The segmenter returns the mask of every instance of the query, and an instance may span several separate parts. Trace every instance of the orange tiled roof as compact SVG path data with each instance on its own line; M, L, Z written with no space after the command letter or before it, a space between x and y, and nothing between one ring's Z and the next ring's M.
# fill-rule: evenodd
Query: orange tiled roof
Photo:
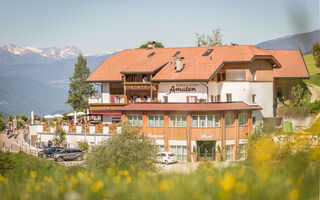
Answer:
M243 102L226 102L222 103L138 103L130 104L121 108L122 111L218 111L239 110L259 110L263 109L260 106L256 105L251 106Z
M263 50L271 54L280 62L282 67L273 70L274 78L310 78L309 73L305 65L304 60L299 50L286 50L268 49Z
M121 81L121 73L153 73L156 71L161 70L151 79L154 81L195 81L199 80L206 81L210 79L220 68L225 62L250 62L256 57L264 57L267 59L272 59L274 62L283 67L275 71L275 77L286 77L287 71L306 71L301 55L296 53L289 53L293 50L265 50L249 45L241 45L237 46L223 46L201 47L162 48L148 49L132 49L124 50L113 56L105 60L90 76L87 80L89 82L98 82ZM172 56L178 51L180 51L179 57L184 57L184 69L180 72L176 72L174 64L175 57ZM201 56L209 48L214 49L209 56ZM300 77L301 73L292 72L292 76ZM155 54L150 58L147 56L154 52Z

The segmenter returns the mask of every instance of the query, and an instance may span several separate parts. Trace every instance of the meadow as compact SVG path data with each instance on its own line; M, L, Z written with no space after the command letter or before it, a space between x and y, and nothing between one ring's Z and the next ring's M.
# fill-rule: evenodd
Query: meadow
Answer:
M320 86L320 68L316 67L314 58L312 54L309 54L304 56L304 60L307 67L310 75L310 79L306 79L304 80L307 84L308 83Z
M274 142L269 135L263 135L253 140L251 139L248 148L248 160L233 163L231 167L216 168L212 162L201 162L197 170L186 174L136 171L132 169L118 171L109 167L102 171L89 170L83 166L66 167L52 161L31 156L21 152L17 153L1 152L0 169L0 199L34 199L69 199L140 199L199 199L203 200L216 199L287 199L291 200L304 199L319 199L319 166L320 150L319 146L310 148L310 144L299 133L295 139L290 139L280 145Z

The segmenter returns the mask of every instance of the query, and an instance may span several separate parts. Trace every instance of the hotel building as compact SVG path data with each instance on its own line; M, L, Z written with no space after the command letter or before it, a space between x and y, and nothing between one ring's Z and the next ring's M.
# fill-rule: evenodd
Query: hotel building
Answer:
M153 43L149 43L149 49L130 49L124 50L105 60L90 76L87 82L101 85L101 96L89 98L90 114L101 116L101 120L106 124L122 121L129 121L132 126L140 126L142 134L154 140L161 150L175 152L180 160L189 160L194 147L200 159L204 157L215 160L216 150L221 149L223 160L235 160L245 158L245 146L247 142L247 138L252 132L254 124L259 120L270 119L276 117L276 109L282 101L290 100L291 96L290 92L292 87L309 77L303 58L299 50L268 50L249 45L167 48L153 48Z

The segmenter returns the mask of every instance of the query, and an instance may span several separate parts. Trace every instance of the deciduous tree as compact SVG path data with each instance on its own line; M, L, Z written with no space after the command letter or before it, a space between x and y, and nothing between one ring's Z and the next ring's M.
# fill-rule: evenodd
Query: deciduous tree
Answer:
M221 30L218 28L212 31L212 35L208 35L197 33L196 34L196 45L199 46L221 46L223 45L222 36Z
M164 48L164 45L160 42L155 42L154 46L155 44L155 48ZM146 44L142 44L139 48L141 49L145 48L148 48L148 43L144 43Z
M316 66L319 67L320 67L320 43L318 42L316 42L313 46L312 51L313 49L313 55L316 62Z

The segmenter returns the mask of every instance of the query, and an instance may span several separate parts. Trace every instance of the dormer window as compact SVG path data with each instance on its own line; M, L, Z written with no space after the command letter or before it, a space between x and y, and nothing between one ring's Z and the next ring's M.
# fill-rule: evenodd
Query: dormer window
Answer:
M153 52L149 54L148 57L149 58L150 58L156 53L154 52Z
M177 51L173 56L173 57L177 57L180 53L182 51Z
M201 56L206 56L210 55L210 53L214 50L212 49L207 49L206 52Z

